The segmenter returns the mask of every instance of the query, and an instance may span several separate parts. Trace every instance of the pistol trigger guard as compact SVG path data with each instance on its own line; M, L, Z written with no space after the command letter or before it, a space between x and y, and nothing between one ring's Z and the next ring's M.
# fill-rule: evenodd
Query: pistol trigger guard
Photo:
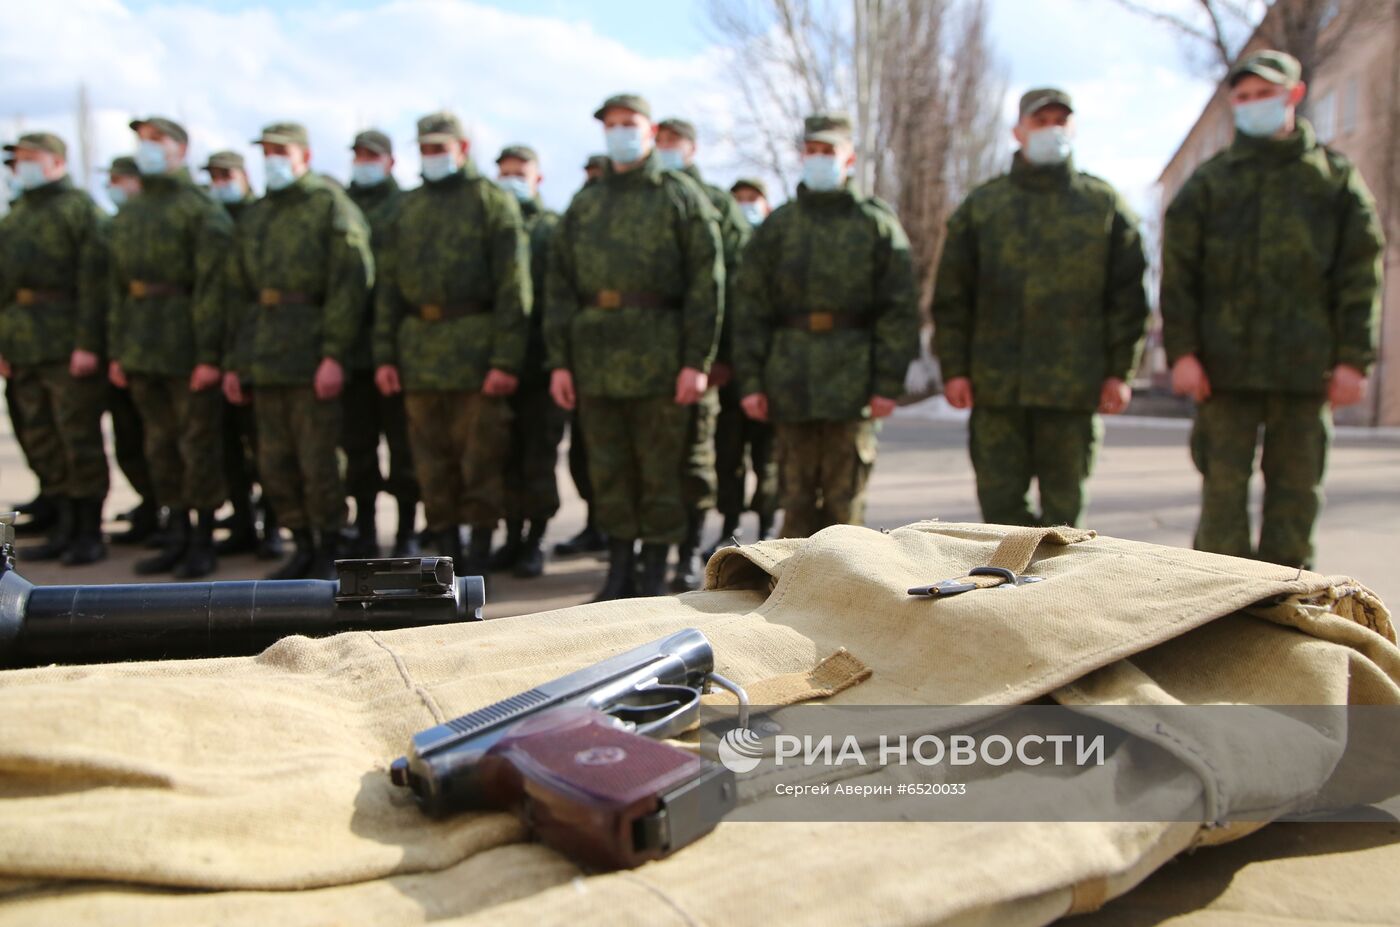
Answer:
M663 737L681 732L698 718L700 692L685 686L673 685L655 685L639 689L607 709L607 713L621 721L634 725L634 732L644 736Z

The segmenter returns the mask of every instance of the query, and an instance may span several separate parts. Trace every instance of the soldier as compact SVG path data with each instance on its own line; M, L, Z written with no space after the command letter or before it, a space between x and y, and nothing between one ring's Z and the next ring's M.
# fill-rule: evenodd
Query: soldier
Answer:
M249 330L237 339L238 357L224 378L224 393L233 404L243 403L242 375L251 377L258 441L258 468L264 490L280 520L290 529L296 547L291 558L268 578L334 578L344 512L344 494L337 458L345 364L360 329L375 271L364 217L341 188L309 170L311 151L306 129L298 123L282 122L268 125L253 143L263 148L267 194L247 209L238 224L230 269L233 311L241 311Z
M385 396L403 392L413 456L423 494L428 531L436 536L440 551L454 559L463 573L485 573L489 565L492 532L504 514L504 467L510 443L511 408L506 398L516 391L525 358L532 296L526 237L516 198L480 174L469 157L470 142L454 114L438 112L417 121L424 185L406 194L384 237L382 279L377 292L374 343L377 385ZM463 562L459 529L462 522L471 525L470 550Z
M129 387L144 426L146 452L159 502L170 510L165 544L156 555L137 562L136 573L146 575L174 570L177 578L197 578L212 572L217 564L212 538L214 514L225 498L221 465L221 403L218 386L223 358L222 263L226 257L232 223L219 205L195 185L185 164L189 136L181 125L163 117L151 117L130 122L139 139L136 160L142 175L142 192L118 213L112 223L111 359L109 376L114 386ZM191 512L197 517L192 531Z
M101 510L108 488L108 473L100 422L107 394L100 368L106 300L107 220L87 193L75 188L68 174L65 143L54 134L28 133L6 148L16 159L15 174L24 193L0 223L0 375L6 377L21 418L29 460L40 482L41 494L53 500L59 515L45 543L25 551L27 557L40 560L60 559L64 565L88 564L104 558L106 550L101 531Z
M224 205L225 209L236 224L242 214L256 199L247 176L245 159L242 154L229 150L221 150L210 155L204 167L210 178L210 191L214 198Z
M511 569L518 578L536 578L543 573L544 561L541 543L549 521L557 512L560 504L556 474L559 447L568 417L549 397L549 375L545 362L541 311L532 311L530 317L528 345L517 392L509 399L513 412L510 453L504 473L506 493L506 542L491 562L492 570ZM537 193L542 177L536 152L525 144L505 147L496 160L499 184L514 194L519 204L529 242L532 289L537 306L542 303L550 242L560 216L544 207Z
M606 175L610 164L607 154L593 154L588 157L584 165L585 177L584 186L588 186L598 182Z
M772 425L749 418L742 409L738 382L731 377L719 390L721 406L716 428L715 447L718 479L717 506L723 519L723 525L716 543L704 553L707 561L719 548L733 542L738 537L741 514L748 509L758 515L757 540L767 540L773 537L778 501L778 465L773 453L773 430ZM760 226L771 211L763 181L742 177L733 184L730 191L746 221L754 228ZM746 502L746 485L749 468L756 476L756 486L752 498ZM732 317L725 327L728 332L732 326Z
M866 484L876 455L876 421L893 413L909 362L917 353L918 315L908 240L889 206L850 187L849 171L855 160L849 118L839 114L817 114L804 121L803 180L796 199L779 208L760 226L744 253L735 322L735 356L744 412L760 422L773 422L781 470L785 537L804 537L830 525L863 522Z
M1236 65L1228 79L1236 129L1233 144L1197 169L1170 204L1165 218L1162 314L1174 389L1198 403L1190 450L1203 479L1202 508L1195 548L1308 569L1315 560L1315 529L1331 429L1330 409L1360 402L1375 355L1384 239L1375 204L1358 170L1345 157L1319 144L1312 126L1296 112L1306 92L1299 61L1284 52L1262 50ZM1260 428L1263 432L1262 472L1266 483L1258 548L1253 547L1246 504Z
M577 193L557 231L549 268L545 330L554 399L564 409L578 408L587 446L599 528L610 537L610 568L598 601L625 597L632 592L636 541L642 541L641 595L663 595L669 546L686 540L687 516L679 476L687 452L686 433L692 407L705 392L718 341L724 286L723 252L714 211L702 191L684 174L665 170L652 149L655 132L648 103L638 95L626 94L609 98L594 115L603 123L612 168L602 181Z
M376 534L375 505L378 492L386 489L397 501L397 521L393 557L408 557L420 554L416 525L419 491L409 444L407 420L402 394L383 396L376 387L371 346L374 295L351 356L349 376L345 387L342 444L346 457L346 489L356 506L356 540L349 554L358 557L377 557L379 552ZM348 192L369 223L376 262L380 260L385 235L401 205L403 194L391 171L395 163L390 139L385 133L372 129L357 134L352 145L351 185ZM382 434L389 448L389 472L387 481L380 471L379 445Z
M1141 353L1148 313L1143 278L1145 260L1137 220L1120 195L1103 180L1076 170L1071 155L1074 124L1071 99L1059 89L1039 88L1023 94L1013 135L1020 145L1009 172L974 189L950 219L934 296L935 345L946 381L946 398L956 408L972 408L968 439L984 521L1012 525L1079 525L1087 498L1085 484L1092 471L1103 427L1096 413L1121 414L1131 398L1130 381ZM1041 514L1033 513L1027 494L1033 478L1038 482Z

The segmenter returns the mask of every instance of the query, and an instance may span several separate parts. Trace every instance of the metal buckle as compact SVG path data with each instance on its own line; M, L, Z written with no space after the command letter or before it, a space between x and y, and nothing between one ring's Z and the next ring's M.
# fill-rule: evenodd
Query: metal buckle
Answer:
M281 291L274 288L263 288L259 294L259 304L265 307L270 307L279 305L281 301Z
M145 281L137 280L132 280L129 284L129 295L134 298L143 299L148 296L148 286Z
M831 312L814 312L809 314L809 331L814 333L832 331L835 327L835 314Z
M439 322L443 317L444 311L442 306L437 304L425 304L420 307L419 315L421 319L431 322Z
M906 593L911 596L948 597L983 588L973 583L949 579L928 585L909 588ZM1043 581L1046 577L1019 575L1008 569L981 565L968 571L968 576L988 575L1002 577L1006 582L991 589L1011 589Z
M33 305L37 300L36 293L33 289L25 288L21 288L16 291L15 300L18 305Z
M622 295L621 291L615 290L602 290L597 293L597 307L604 309L618 309L622 307Z

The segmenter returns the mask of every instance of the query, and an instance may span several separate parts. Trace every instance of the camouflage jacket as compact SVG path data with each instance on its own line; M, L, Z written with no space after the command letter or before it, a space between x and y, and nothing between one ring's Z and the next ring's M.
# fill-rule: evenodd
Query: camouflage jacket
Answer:
M530 316L528 345L522 375L524 384L537 387L549 383L543 333L544 297L551 241L561 218L560 214L547 210L537 198L522 205L522 213L529 241L530 253L530 271L535 308Z
M735 305L738 266L741 254L752 234L753 228L744 216L732 194L721 188L704 182L698 169L693 165L688 165L683 171L698 184L717 213L726 275L725 306L731 307ZM716 360L726 363L732 363L732 311L722 320L719 344Z
M221 277L233 226L223 207L193 183L185 167L171 174L143 177L143 190L120 210L111 223L110 353L129 372L176 377L187 375L196 363L221 365L226 338Z
M919 319L908 238L888 205L849 188L822 193L799 188L798 196L773 212L754 233L743 254L734 319L734 364L741 394L766 393L771 422L854 421L867 416L870 396L899 397L909 363L918 353Z
M378 266L383 246L383 240L389 225L397 214L404 192L391 174L383 182L370 186L363 186L352 183L347 191L351 199L361 211L369 225L371 236L371 247ZM370 371L374 365L373 353L371 345L373 328L374 299L372 292L364 321L350 353L348 367L357 371Z
M1161 307L1166 351L1171 362L1194 352L1202 362L1214 389L1322 394L1333 366L1344 363L1366 372L1375 359L1384 240L1375 204L1359 172L1346 158L1319 145L1311 126L1301 119L1297 131L1282 140L1252 138L1239 133L1231 146L1198 168L1173 200L1166 213Z
M950 217L933 299L934 342L944 378L971 377L975 402L991 406L1024 406L1093 412L1098 406L1104 380L1113 376L1129 382L1140 358L1148 317L1144 275L1146 265L1137 218L1109 183L1075 169L1072 162L1053 167L1033 167L1017 153L1011 171L976 188Z
M471 163L442 181L428 182L404 195L397 215L387 228L383 245L382 273L376 296L374 348L376 365L398 365L404 389L478 391L491 368L518 375L524 365L532 297L525 230L515 197L480 174Z
M25 193L0 222L0 356L14 364L27 365L66 361L75 348L103 354L107 300L107 218L87 193L76 189L66 176ZM47 294L63 295L52 299Z
M236 358L245 357L251 350L251 326L245 325L247 311L246 307L241 309L235 307L226 289L226 302L224 314L225 336L224 359L229 366L234 365ZM257 202L257 197L250 192L241 200L235 203L226 203L222 204L234 224L235 232L242 217L252 205ZM251 384L251 377L244 381Z
M707 371L714 358L723 311L724 257L714 212L703 192L685 175L661 169L654 151L645 163L626 173L609 172L604 179L577 192L556 231L550 256L544 325L549 367L572 369L577 390L583 395L630 398L671 395L682 366ZM636 305L638 296L654 305Z
M322 358L331 358L345 365L364 316L375 273L368 228L361 213L341 188L308 171L285 189L270 192L247 210L239 222L230 261L229 311L241 312L251 334L238 340L248 348L229 366L261 386L309 385Z

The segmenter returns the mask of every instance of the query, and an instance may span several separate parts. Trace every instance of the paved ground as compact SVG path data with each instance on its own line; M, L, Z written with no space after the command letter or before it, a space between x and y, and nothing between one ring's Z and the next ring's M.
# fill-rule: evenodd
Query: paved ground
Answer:
M1170 545L1189 545L1196 518L1199 481L1186 452L1187 422L1173 419L1130 419L1111 422L1093 488L1089 525L1106 534ZM1320 571L1357 576L1392 603L1400 603L1400 434L1345 430L1336 439L1326 486L1329 498L1321 526ZM935 400L905 409L885 427L872 486L868 520L872 527L895 527L918 519L977 520L978 514L965 447L965 426ZM488 581L488 618L568 606L586 600L600 584L605 564L595 556L550 560L546 576L532 582L492 576ZM146 552L114 547L110 560L90 567L69 569L47 564L21 562L23 575L37 582L134 582L130 562ZM0 431L0 505L28 499L36 489L32 478L21 462L11 434ZM571 535L582 525L582 506L561 463L560 482L565 506L550 527L549 544ZM249 557L225 558L217 579L258 578L270 567ZM106 509L110 515L135 503L129 488L118 475ZM392 533L392 500L381 498L380 537L387 543ZM720 527L713 519L706 538L712 539Z

